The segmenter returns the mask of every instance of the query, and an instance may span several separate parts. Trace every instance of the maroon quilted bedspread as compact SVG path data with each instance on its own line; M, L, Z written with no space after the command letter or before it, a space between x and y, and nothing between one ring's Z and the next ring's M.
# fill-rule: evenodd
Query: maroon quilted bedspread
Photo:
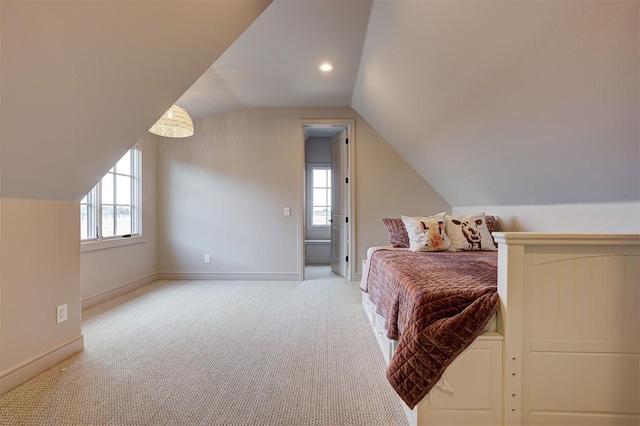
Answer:
M379 314L385 318L387 337L399 341L387 371L388 380L402 399L412 408L422 399L437 382L446 368L481 332L498 308L499 302L497 291L497 252L412 252L404 250L377 250L370 257L368 274L363 277L361 288L368 293Z

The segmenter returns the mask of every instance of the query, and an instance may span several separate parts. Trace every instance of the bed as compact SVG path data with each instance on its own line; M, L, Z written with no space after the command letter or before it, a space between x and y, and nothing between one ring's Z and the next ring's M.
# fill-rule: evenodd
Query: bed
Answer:
M493 236L499 246L498 252L479 255L486 260L494 255L496 280L494 293L500 302L489 309L480 309L469 327L468 334L471 338L460 351L453 350L453 359L442 362L442 375L437 371L428 378L428 393L414 392L419 402L400 396L411 425L464 424L521 425L638 425L640 421L640 235L587 235L495 232ZM369 276L375 270L393 269L390 265L408 255L406 250L387 248L370 249L362 281L364 307L388 367L388 378L402 352L403 334L410 332L402 312L393 312L404 305L412 306L404 295L391 303L378 295L382 290ZM460 262L477 261L477 254L446 253L450 256L460 256ZM416 255L442 257L442 253L412 253ZM491 291L481 292L481 296L489 301ZM418 368L414 376L425 376ZM398 390L397 383L389 382Z

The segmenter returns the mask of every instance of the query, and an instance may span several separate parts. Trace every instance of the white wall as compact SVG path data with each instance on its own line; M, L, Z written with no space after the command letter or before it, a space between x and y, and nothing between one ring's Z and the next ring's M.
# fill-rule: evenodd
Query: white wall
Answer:
M627 203L573 204L526 206L495 206L453 207L453 213L463 215L481 211L498 216L502 231L523 232L576 233L611 233L615 234L634 233L640 233L640 203L634 202Z
M305 236L299 234L302 219L303 147L301 119L355 118L355 211L357 272L369 246L389 243L381 218L388 216L450 210L450 206L351 108L257 108L239 110L198 120L195 124L195 136L184 140L162 140L159 145L159 209L158 214L159 242L159 268L161 273L177 273L183 276L233 278L271 278L294 279L299 273L299 245ZM212 264L204 264L204 253L212 254ZM283 216L283 207L292 207L292 216Z
M321 137L312 137L307 139L305 143L305 156L307 162L324 163L331 163L331 142L329 137L325 138Z
M142 238L131 240L138 243L122 246L82 252L81 259L81 283L83 308L91 306L123 292L129 291L139 286L149 283L156 278L157 266L157 151L158 137L147 132L138 142L142 150ZM101 243L87 243L88 246Z
M0 394L30 377L30 372L38 373L41 361L60 349L66 353L65 346L73 347L75 351L82 349L80 288L79 203L1 198L0 206ZM68 305L68 321L56 324L56 307L64 304Z

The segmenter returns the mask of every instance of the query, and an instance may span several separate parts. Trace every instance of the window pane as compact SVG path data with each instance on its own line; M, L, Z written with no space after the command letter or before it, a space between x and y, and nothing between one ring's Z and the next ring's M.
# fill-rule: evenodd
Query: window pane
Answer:
M327 214L327 209L322 207L314 207L313 212L312 224L315 225L328 225Z
M116 219L117 226L117 231L116 235L124 235L131 234L131 207L127 206L117 206L117 221Z
M314 188L313 191L313 206L326 206L327 204L327 200L328 190L326 189L320 189Z
M327 175L327 171L323 169L314 169L313 172L313 187L326 187L328 186Z
M80 212L81 238L85 240L114 237L141 232L138 228L138 216L141 210L140 206L136 204L138 195L138 188L133 186L139 183L138 179L139 165L133 163L138 161L140 153L136 146L125 153L121 159L114 165L93 190L82 199Z
M102 205L102 237L109 237L114 236L114 219L115 221L114 212L114 206L108 206Z
M120 174L124 174L131 175L131 150L129 150L118 162L116 165L116 172Z
M114 204L114 194L113 179L114 175L108 172L103 178L101 182L102 202L104 204Z
M131 178L127 176L116 175L116 204L133 204L131 198Z
M85 205L81 205L80 208L81 230L81 239L84 240L88 238L88 213L87 215L88 207Z

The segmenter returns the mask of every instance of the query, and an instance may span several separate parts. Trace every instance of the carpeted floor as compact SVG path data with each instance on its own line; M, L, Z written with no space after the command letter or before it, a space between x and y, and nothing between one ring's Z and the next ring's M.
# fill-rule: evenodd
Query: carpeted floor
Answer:
M348 282L322 268L309 268L305 282L160 281L87 310L83 314L84 351L0 397L0 425L149 425L407 425L398 399L385 378L385 367L360 305L360 294L356 284Z

